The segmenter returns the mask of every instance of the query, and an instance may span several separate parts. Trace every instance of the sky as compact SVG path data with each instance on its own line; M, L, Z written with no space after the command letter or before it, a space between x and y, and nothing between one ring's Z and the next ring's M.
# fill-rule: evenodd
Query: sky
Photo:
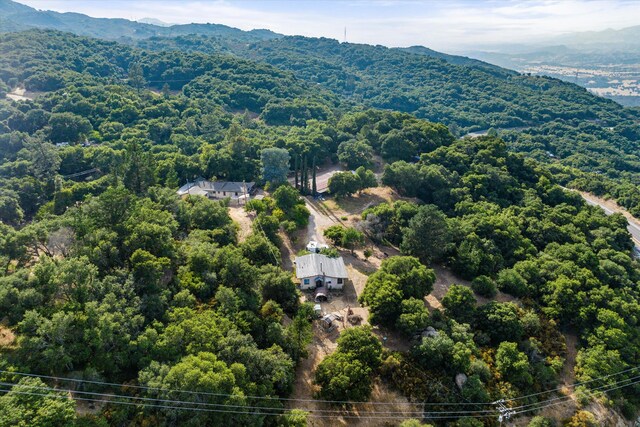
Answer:
M421 45L447 52L460 52L501 43L528 43L571 32L596 31L610 28L617 29L640 24L640 1L635 0L409 0L151 0L17 0L21 3L43 10L83 13L93 17L122 18L133 20L153 18L169 23L182 24L195 22L224 24L245 30L264 28L283 34L333 38L343 41L345 28L348 42L401 46Z

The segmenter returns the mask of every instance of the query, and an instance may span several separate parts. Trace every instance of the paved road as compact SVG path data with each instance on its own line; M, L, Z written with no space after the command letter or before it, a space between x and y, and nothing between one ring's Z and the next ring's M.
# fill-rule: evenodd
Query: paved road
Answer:
M631 235L635 246L636 257L640 257L640 227L633 223L629 222L627 228ZM607 207L601 204L596 200L589 197L581 193L582 196L589 205L596 206L600 206L605 212L608 216L616 212Z

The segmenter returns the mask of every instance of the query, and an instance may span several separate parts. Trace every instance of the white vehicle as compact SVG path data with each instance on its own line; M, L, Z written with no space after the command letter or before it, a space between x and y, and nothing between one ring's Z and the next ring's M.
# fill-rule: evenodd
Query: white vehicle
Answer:
M327 249L330 247L329 246L325 244L321 244L315 241L309 241L306 247L306 250L312 253L318 253L323 249Z

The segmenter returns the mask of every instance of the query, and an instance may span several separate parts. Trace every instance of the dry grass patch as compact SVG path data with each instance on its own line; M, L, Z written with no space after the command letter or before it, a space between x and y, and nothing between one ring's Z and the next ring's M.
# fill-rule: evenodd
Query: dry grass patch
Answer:
M389 187L385 186L365 189L359 194L354 195L350 197L338 198L330 198L322 203L337 216L349 216L354 215L359 217L364 210L372 206L386 202L392 202L398 200L408 200L415 201L415 199L404 198L398 195L396 191Z
M16 339L15 335L12 330L4 325L5 324L0 324L0 348L5 347L3 348L12 347L15 343L15 339Z
M228 212L229 210L229 215L233 221L239 225L238 240L239 242L243 242L252 231L252 221L248 213L244 210L244 206L230 206Z
M471 282L455 275L455 273L446 267L438 265L432 265L431 268L433 268L436 274L436 279L432 293L427 298L429 305L433 308L440 308L440 302L453 284L462 285L471 288ZM485 298L474 293L474 297L479 305L483 305L492 301L505 302L519 302L518 299L508 294L498 291L497 295L493 298ZM437 302L438 307L433 305Z

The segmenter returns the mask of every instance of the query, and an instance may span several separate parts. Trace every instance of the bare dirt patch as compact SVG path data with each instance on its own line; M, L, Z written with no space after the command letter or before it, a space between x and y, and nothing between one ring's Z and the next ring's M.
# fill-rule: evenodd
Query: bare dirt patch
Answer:
M280 239L282 243L279 247L281 254L281 262L282 268L286 271L291 271L293 276L294 270L294 262L296 255L296 251L293 244L287 236L282 232L280 234ZM295 282L295 276L294 278L294 284Z
M552 419L562 421L569 420L577 411L582 410L588 411L594 415L599 426L612 427L628 427L634 424L626 420L615 411L598 401L593 402L584 407L579 407L572 395L572 398L561 404L547 407L540 411L539 415ZM521 427L526 427L534 416L516 418L510 425Z
M355 219L359 219L362 212L368 208L381 203L397 201L398 200L417 201L414 199L401 197L396 191L389 187L385 186L366 189L359 194L353 195L352 197L336 198L330 198L323 202L325 206L333 212L337 217L347 216L348 218L355 215Z
M400 253L397 248L377 245L372 242L367 242L366 246L353 252L343 250L339 251L345 262L349 278L342 291L332 291L329 296L329 300L320 304L324 314L337 313L342 316L342 320L334 321L334 328L329 331L325 330L318 321L314 323L314 338L308 348L309 356L299 362L292 397L296 399L313 399L317 390L313 382L313 374L319 363L337 348L337 339L341 331L355 326L348 322L348 312L363 318L359 325L368 324L369 312L367 307L362 307L357 300L362 293L369 275L378 270L383 260ZM337 201L332 199L322 202L307 198L306 205L310 212L309 225L297 235L294 244L285 243L287 253L293 261L296 252L303 248L310 239L322 243L327 243L323 235L325 229L336 224L353 227L360 220L361 212L365 209L376 204L399 199L398 195L387 186L367 190L358 196ZM410 418L415 407L407 404L407 400L398 393L392 390L380 380L376 380L370 402L351 406L349 412L341 414L337 413L331 418L309 417L309 426L334 426L339 425L374 426L390 425L388 420L365 417L373 411L395 411L398 416L393 422L401 422L403 414ZM409 341L396 332L373 326L373 333L379 337L384 347L393 351L408 351L410 346ZM298 407L311 411L339 409L326 403L313 401L305 402L293 401L289 407ZM313 292L304 292L302 296L303 300L313 302ZM372 255L366 260L364 256L364 248L372 249Z
M106 402L92 402L88 401L76 400L76 414L82 416L95 415L99 415L107 404ZM81 394L76 397L83 398L87 396L83 394ZM104 400L110 400L108 397ZM75 396L71 396L72 398Z
M337 347L337 341L341 328L326 333L317 321L314 325L314 339L308 348L308 357L302 360L297 367L293 394L291 398L300 400L290 401L287 407L304 409L313 413L333 416L329 417L309 417L307 425L320 427L341 425L370 426L377 426L388 425L384 420L364 418L373 411L386 411L399 412L399 417L406 413L407 418L411 417L410 411L416 407L407 405L408 401L398 393L392 390L380 380L375 380L370 402L382 402L391 404L382 406L377 404L365 403L350 405L349 411L344 411L339 407L315 400L317 388L313 382L313 373L322 360L328 355L334 352ZM319 412L317 411L339 411L337 412ZM360 414L363 418L358 418Z
M243 205L239 206L229 206L229 215L235 223L236 222L239 226L239 231L238 238L239 242L243 242L246 238L252 231L252 220L248 213L244 210L244 206Z
M11 100L18 101L23 101L32 100L36 98L40 93L36 92L30 92L23 88L17 88L12 91L6 94L6 98Z
M15 338L16 338L12 330L3 324L0 324L0 348L5 347L9 347L13 346L15 342Z
M573 332L566 332L563 334L565 338L567 353L565 363L561 374L561 378L565 386L571 386L575 381L575 374L574 370L576 362L578 342L578 339L576 333L572 331Z
M333 225L339 223L339 219L332 216L330 212L321 204L307 198L305 204L310 213L309 222L307 227L306 240L309 241L314 241L325 244L326 240L323 234L324 230Z
M452 284L456 284L471 287L471 282L455 275L449 268L439 265L432 265L431 268L433 268L436 274L436 282L435 280L433 291L425 298L428 308L432 311L436 309L442 309L441 301L448 291ZM482 297L474 293L476 300L479 305L483 305L492 301L505 302L514 302L519 303L518 299L510 295L498 291L498 294L492 299Z

